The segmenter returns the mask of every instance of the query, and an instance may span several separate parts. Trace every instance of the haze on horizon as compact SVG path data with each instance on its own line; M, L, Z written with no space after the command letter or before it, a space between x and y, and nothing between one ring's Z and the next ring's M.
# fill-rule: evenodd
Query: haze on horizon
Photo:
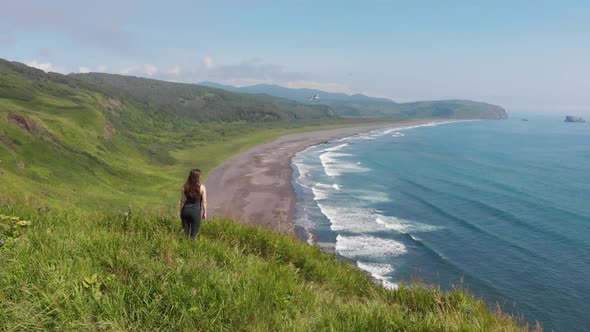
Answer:
M274 1L250 1L246 4L238 1L119 1L107 0L99 2L64 0L40 3L32 0L1 0L0 9L0 58L22 62L46 71L69 72L105 72L192 83L210 81L239 86L264 83L384 97L399 101L451 99L469 99L494 103L505 107L509 111L590 114L590 3L579 1L550 2L546 1L441 2L437 1L404 2L390 1L353 2L331 1L293 1L282 3Z

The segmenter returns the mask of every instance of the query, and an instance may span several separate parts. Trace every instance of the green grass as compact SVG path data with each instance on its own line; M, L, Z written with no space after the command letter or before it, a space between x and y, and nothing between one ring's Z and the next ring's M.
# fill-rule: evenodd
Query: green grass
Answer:
M356 125L367 122L356 120L337 120L314 123L279 123L259 124L237 123L212 123L196 124L190 129L182 128L176 131L149 126L150 117L135 114L140 111L133 108L124 110L126 116L133 117L137 115L133 125L118 124L113 120L109 121L116 132L108 142L102 138L107 117L102 110L89 107L84 111L88 116L89 122L82 126L75 122L80 115L57 109L51 112L33 110L14 101L0 98L0 150L1 160L0 191L15 197L43 197L52 206L100 210L125 207L131 205L141 207L156 204L160 206L173 206L177 198L177 190L190 168L199 167L207 174L213 168L239 152L289 133ZM15 112L45 129L48 137L38 137L8 121L8 116ZM24 169L17 167L22 162Z
M509 316L491 313L485 303L458 289L450 292L419 286L404 286L394 291L384 289L351 265L291 237L219 219L204 223L198 241L190 241L181 236L179 221L175 216L155 212L107 215L74 211L48 211L32 203L16 204L6 201L0 206L0 235L6 242L0 249L0 329L7 331L36 330L124 330L279 331L515 331L520 329ZM18 226L18 220L30 221L30 226Z

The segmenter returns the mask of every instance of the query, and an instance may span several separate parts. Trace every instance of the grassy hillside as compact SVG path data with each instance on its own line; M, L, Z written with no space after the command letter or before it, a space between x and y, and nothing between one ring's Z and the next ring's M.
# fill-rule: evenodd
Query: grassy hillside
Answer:
M463 291L442 292L438 289L419 286L405 286L393 292L373 283L368 276L350 265L290 237L241 225L225 220L215 220L204 224L198 241L190 241L180 236L180 226L176 217L159 214L101 215L76 212L38 211L36 204L21 205L4 201L0 206L0 235L6 242L0 249L0 315L1 329L8 331L35 330L64 330L87 331L106 330L177 331L181 330L226 331L518 331L518 327L510 317L490 312L484 302L475 300Z
M278 98L256 98L208 88L114 75L97 75L97 77L127 84L127 88L90 82L93 75L69 76L44 72L21 64L0 60L0 191L5 196L19 197L30 196L41 198L51 205L87 208L120 208L128 205L141 206L154 204L171 205L177 198L177 190L188 169L198 166L206 172L224 160L242 150L291 132L358 123L335 118L326 107L310 107ZM193 100L186 105L178 99L181 95Z
M507 115L504 109L499 106L485 103L466 100L454 100L424 101L405 103L397 103L388 99L371 97L361 94L349 95L341 93L333 93L312 89L294 89L273 85L263 84L241 87L237 87L202 81L201 85L223 89L229 91L250 94L263 94L290 99L310 105L326 105L342 116L355 117L400 119L423 118L463 118L486 119L506 119ZM316 94L321 97L308 104L308 99Z

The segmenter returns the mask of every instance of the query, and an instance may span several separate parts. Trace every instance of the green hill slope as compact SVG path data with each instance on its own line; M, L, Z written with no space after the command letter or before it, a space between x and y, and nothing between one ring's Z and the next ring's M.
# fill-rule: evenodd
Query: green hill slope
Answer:
M209 88L114 75L63 75L45 72L17 63L0 60L0 190L3 195L41 197L49 203L87 208L151 204L155 201L169 203L176 199L176 190L186 170L197 165L207 171L236 152L294 130L300 130L308 125L347 124L334 117L333 111L324 106L310 107L279 98L257 98Z
M173 331L189 330L212 331L518 331L518 327L510 317L491 313L484 302L475 300L463 291L442 292L436 288L417 286L403 287L396 291L387 290L371 281L369 276L347 263L322 253L318 249L299 242L294 238L222 220L205 223L198 241L189 241L180 236L180 226L176 218L163 215L103 215L55 212L30 212L36 205L26 206L4 202L0 207L0 235L7 241L0 249L0 319L3 330L65 330L88 331L104 330Z

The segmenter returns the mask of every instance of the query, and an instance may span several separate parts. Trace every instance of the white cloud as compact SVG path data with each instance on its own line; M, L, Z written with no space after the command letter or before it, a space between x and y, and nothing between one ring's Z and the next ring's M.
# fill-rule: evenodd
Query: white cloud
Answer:
M48 62L40 62L36 60L31 60L33 61L25 61L24 63L28 66L36 68L42 70L46 72L51 72L64 73L65 71L62 67L53 65L52 63Z
M180 66L176 65L175 65L166 73L168 74L177 77L180 75L181 70Z
M212 57L206 56L203 60L204 65L207 70L212 70L214 68L214 64L213 59Z
M152 76L156 73L158 72L158 68L156 66L149 64L147 64L143 66L143 69L146 74L147 75L151 77Z
M263 59L257 58L248 59L235 64L214 65L210 57L205 57L205 70L204 75L209 80L217 81L236 80L254 80L270 82L280 82L302 80L306 79L307 75L303 73L289 71L283 66L267 63Z
M129 67L122 70L119 72L123 75L144 75L150 77L151 77L159 71L157 67L151 64L143 64L145 65L135 66Z
M346 85L335 83L323 82L314 78L313 74L288 71L285 66L270 64L259 58L248 59L234 64L216 64L211 56L204 56L201 63L189 65L180 63L181 64L166 65L159 68L151 64L145 64L132 66L119 70L119 74L149 77L176 82L196 83L204 81L212 81L237 86L243 86L259 84L275 84L290 88L305 88L316 89L324 91L352 94L357 92ZM99 71L103 71L107 68L99 68Z
M104 65L99 65L93 69L92 67L80 66L78 72L81 73L100 72L105 72L108 70L108 66Z

